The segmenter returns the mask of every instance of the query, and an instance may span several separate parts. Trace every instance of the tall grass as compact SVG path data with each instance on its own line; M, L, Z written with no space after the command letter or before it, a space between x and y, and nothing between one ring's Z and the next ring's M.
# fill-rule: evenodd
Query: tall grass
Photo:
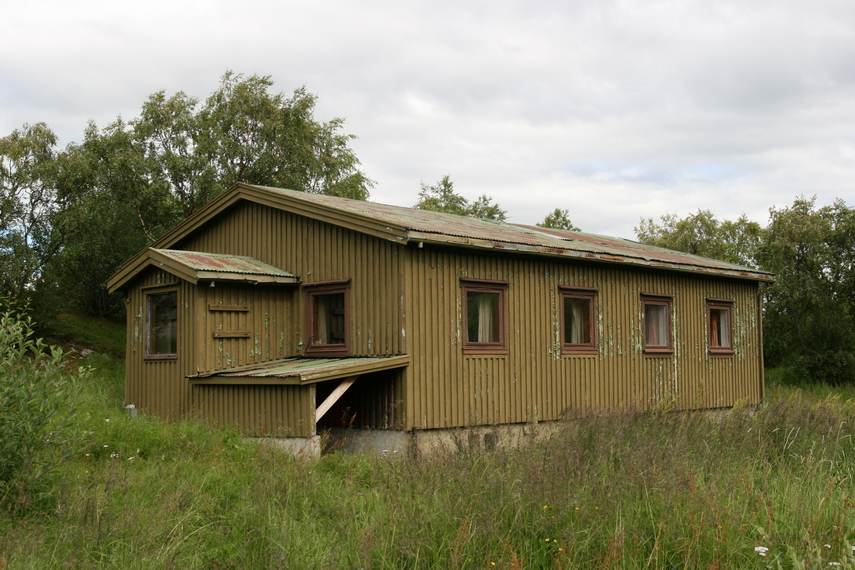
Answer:
M85 406L86 446L63 470L49 495L23 518L0 520L0 558L11 568L101 567L144 568L819 568L834 563L854 569L855 520L853 428L855 403L831 392L813 394L787 389L771 389L768 403L756 411L740 409L716 416L696 413L639 413L629 410L588 414L566 420L547 441L518 451L449 455L426 461L336 454L304 462L243 439L235 430L216 430L191 422L166 424L153 417L129 418L121 410L120 364L99 356L100 382L90 387Z

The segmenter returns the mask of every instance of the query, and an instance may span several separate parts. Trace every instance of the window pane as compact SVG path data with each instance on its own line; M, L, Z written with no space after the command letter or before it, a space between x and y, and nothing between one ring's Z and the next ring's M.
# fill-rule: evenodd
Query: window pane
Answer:
M468 342L487 343L499 343L499 293L494 293L469 291L466 296L467 304L467 316Z
M312 345L345 344L345 296L343 292L313 295L313 334Z
M588 344L592 343L591 330L591 301L587 299L583 299L564 297L564 342L568 344Z
M177 354L177 292L173 292L148 295L149 335L149 354L160 355Z
M729 316L730 312L726 309L712 308L710 311L710 346L715 347L731 347L730 328Z
M668 346L667 313L667 306L663 305L646 304L645 307L645 346Z

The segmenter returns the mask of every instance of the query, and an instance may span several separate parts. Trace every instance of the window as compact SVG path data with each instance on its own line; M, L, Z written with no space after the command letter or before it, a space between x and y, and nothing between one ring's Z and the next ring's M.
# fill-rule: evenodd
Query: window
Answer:
M343 356L347 355L349 350L348 341L349 337L348 300L349 285L347 281L307 286L307 330L309 338L307 343L306 354L310 355Z
M562 352L566 354L597 354L596 333L596 289L560 288L561 306L561 332Z
M732 310L733 302L731 301L708 299L707 304L708 326L708 339L709 351L711 355L728 356L734 354L732 339Z
M172 359L177 358L177 290L146 294L146 358L155 359Z
M505 295L507 288L507 283L488 281L465 280L461 282L463 299L463 320L465 328L463 348L465 354L504 354L508 353L505 329Z
M668 356L674 353L671 340L671 296L658 296L642 295L643 313L643 350L646 355L653 356Z

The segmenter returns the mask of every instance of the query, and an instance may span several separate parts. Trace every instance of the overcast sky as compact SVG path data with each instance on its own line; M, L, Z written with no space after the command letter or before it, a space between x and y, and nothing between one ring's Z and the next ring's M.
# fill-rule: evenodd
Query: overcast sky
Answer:
M583 230L631 238L640 218L709 209L720 218L733 219L743 213L766 226L769 206L789 206L797 194L817 195L819 205L841 198L855 207L855 1L731 1L453 1L201 1L31 0L5 5L0 20L0 137L27 123L46 122L65 144L80 140L88 119L104 126L119 116L135 118L148 94L161 90L207 98L225 71L273 76L275 90L289 92L302 85L319 96L315 119L346 118L345 131L359 137L352 145L367 175L377 182L371 200L406 206L416 203L420 182L434 183L447 173L463 196L491 195L509 212L509 222L536 223L555 207L569 209L572 221Z

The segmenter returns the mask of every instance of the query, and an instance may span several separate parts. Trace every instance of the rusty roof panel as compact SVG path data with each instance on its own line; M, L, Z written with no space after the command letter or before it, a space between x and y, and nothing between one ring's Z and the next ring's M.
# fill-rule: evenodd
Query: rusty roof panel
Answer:
M250 257L175 250L155 249L155 251L197 272L231 273L253 275L261 275L273 277L288 277L296 279L293 274L257 260Z
M409 240L438 242L467 246L582 258L598 261L655 267L665 269L718 274L765 281L774 281L774 274L726 262L644 244L629 240L589 233L550 229L520 224L514 224L370 202L264 187L268 191L334 210L369 221L386 225L391 236L399 228L406 229Z
M394 356L327 358L317 358L295 357L241 367L198 374L187 378L203 383L207 380L211 383L227 383L216 379L238 378L245 379L251 378L264 379L278 378L283 379L293 379L297 381L292 383L304 384L406 366L411 362L408 355L392 355Z
M774 274L731 263L644 244L629 240L589 233L550 229L520 224L514 224L409 208L275 188L263 188L269 191L335 210L388 226L387 230L393 234L393 228L405 228L410 240L439 242L477 247L572 257L615 263L623 263L683 271L694 271L773 282Z

